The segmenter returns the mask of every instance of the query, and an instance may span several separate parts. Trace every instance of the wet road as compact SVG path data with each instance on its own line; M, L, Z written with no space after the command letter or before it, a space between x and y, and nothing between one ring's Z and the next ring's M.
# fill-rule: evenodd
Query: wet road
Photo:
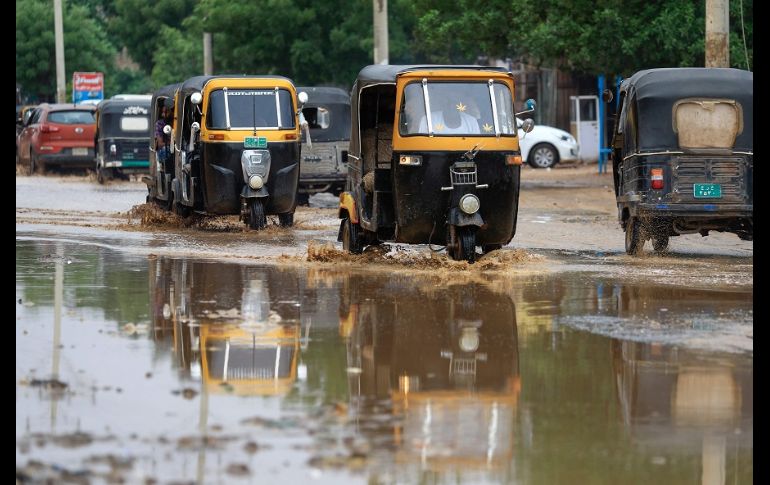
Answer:
M458 481L474 483L675 483L729 476L729 484L753 482L753 356L742 348L752 329L752 291L686 290L572 272L526 277L493 277L471 284L452 284L429 274L383 274L327 268L285 268L172 257L131 255L99 245L75 244L20 237L17 243L17 417L17 466L32 476L62 476L64 472L98 481L111 479L243 483L401 483ZM710 343L716 335L736 341L717 350ZM33 459L43 465L22 467Z
M753 474L753 245L729 234L673 238L669 255L625 256L612 204L596 194L606 190L600 180L537 172L538 180L524 178L518 235L510 245L471 266L431 254L426 247L387 246L354 258L339 251L333 197L318 196L297 212L295 228L249 232L231 218L184 227L129 211L146 193L141 184L116 183L104 187L80 178L17 177L16 269L16 476L77 482L178 483L690 483L752 483ZM41 199L38 188L49 182L54 197Z

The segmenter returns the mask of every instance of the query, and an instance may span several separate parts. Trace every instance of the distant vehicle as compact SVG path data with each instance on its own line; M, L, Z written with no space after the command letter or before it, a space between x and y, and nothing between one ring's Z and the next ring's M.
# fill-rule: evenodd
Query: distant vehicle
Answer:
M95 136L97 181L101 184L106 180L116 177L125 178L129 173L149 171L149 151L146 139L151 136L150 115L150 99L134 100L111 99L101 102L98 106L96 112L96 132Z
M306 92L309 98L302 111L309 128L310 142L302 147L298 203L306 204L310 194L328 192L338 195L344 190L347 173L347 156L349 148L351 114L349 93L339 88L329 87L297 87L298 92ZM307 131L303 129L302 133L303 141L307 142Z
M724 68L663 68L640 71L622 83L619 92L621 111L616 118L611 146L612 150L614 184L620 225L625 230L625 251L631 255L640 255L646 240L651 239L655 252L666 251L670 237L690 233L700 233L704 237L712 230L736 233L743 240L753 240L753 72ZM612 100L609 92L604 100Z
M570 133L560 129L543 125L535 125L531 132L521 136L519 143L523 158L534 168L550 168L561 162L575 162L579 160L579 154L578 143ZM517 123L520 129L523 121L517 117Z
M19 162L27 166L28 173L41 172L53 165L70 168L93 168L94 159L95 107L87 104L76 105L70 104L50 104L44 103L35 108L25 124L19 136L18 143Z
M98 99L86 99L75 104L78 105L87 105L96 106L101 102L104 100Z

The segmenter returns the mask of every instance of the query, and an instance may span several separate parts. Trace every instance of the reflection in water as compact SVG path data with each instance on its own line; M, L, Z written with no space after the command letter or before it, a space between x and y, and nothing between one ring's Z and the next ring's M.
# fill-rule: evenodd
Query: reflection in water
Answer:
M571 273L457 282L433 276L352 272L344 268L278 268L159 257L139 258L103 248L54 242L17 241L16 410L17 432L17 469L38 461L71 472L97 468L90 460L95 456L126 456L133 461L122 477L127 483L153 479L160 482L232 483L240 479L254 483L535 483L752 483L753 473L752 353L724 353L695 347L651 344L649 336L691 330L721 342L714 329L752 326L751 291L690 290L651 285L638 285ZM38 386L50 369L67 387L62 400ZM596 325L604 323L622 335L636 327L638 342L597 336ZM236 476L226 471L246 464L251 475ZM588 331L562 324L569 318L579 319ZM65 258L52 258L60 243Z
M482 286L472 287L432 288L428 294L417 285L401 284L379 289L377 298L361 298L355 293L367 284L354 275L344 281L339 330L347 342L351 397L351 412L360 432L379 447L392 453L390 460L399 466L394 471L400 479L413 480L425 473L455 474L459 478L476 480L510 474L514 455L514 433L517 403L520 390L517 333L514 304L508 296L494 293ZM393 416L383 428L380 417L385 406Z
M734 483L727 475L728 463L737 478L741 465L738 461L738 448L752 448L753 430L753 380L750 366L741 366L730 360L707 359L675 347L614 340L612 344L613 366L617 394L621 409L623 422L634 443L660 452L671 449L701 455L701 484Z
M256 268L235 264L218 264L160 257L150 260L150 295L153 302L152 315L153 335L158 339L169 336L173 339L177 365L193 379L201 379L207 393L230 393L238 395L284 395L289 392L297 376L298 355L300 347L300 324L299 305L292 303L298 300L298 280L296 274L272 271L261 271ZM283 303L271 302L271 292L281 294Z

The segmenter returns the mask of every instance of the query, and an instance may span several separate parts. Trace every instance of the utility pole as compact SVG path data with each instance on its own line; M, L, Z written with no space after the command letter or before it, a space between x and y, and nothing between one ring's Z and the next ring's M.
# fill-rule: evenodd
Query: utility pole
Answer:
M374 64L389 64L388 28L387 5L387 0L373 0L374 50Z
M54 0L55 42L56 77L57 88L56 91L56 97L57 103L65 103L66 90L64 50L63 31L62 0Z
M213 75L212 43L212 34L209 32L203 32L203 61L204 75Z
M705 50L705 67L730 67L729 54L729 0L706 0Z

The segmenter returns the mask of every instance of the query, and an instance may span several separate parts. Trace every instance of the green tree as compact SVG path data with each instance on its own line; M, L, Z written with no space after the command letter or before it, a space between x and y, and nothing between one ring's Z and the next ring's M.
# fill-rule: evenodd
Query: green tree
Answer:
M129 54L142 68L147 74L153 71L156 52L167 47L161 43L163 32L163 27L181 28L183 22L192 12L197 0L165 0L161 2L149 2L145 0L114 0L114 9L115 15L108 19L108 31L121 42L115 45L119 48L127 47ZM186 60L180 57L178 63L182 64Z
M186 30L179 30L165 25L160 31L160 35L155 38L161 47L154 52L151 77L153 84L157 87L182 81L192 76L203 74L202 36L193 34Z
M21 85L24 91L40 100L51 100L55 98L56 78L54 28L54 16L51 2L40 0L16 0L16 82ZM64 3L63 15L66 79L71 81L72 73L76 71L96 71L105 72L112 64L116 51L97 21L90 17L88 9L80 5Z

